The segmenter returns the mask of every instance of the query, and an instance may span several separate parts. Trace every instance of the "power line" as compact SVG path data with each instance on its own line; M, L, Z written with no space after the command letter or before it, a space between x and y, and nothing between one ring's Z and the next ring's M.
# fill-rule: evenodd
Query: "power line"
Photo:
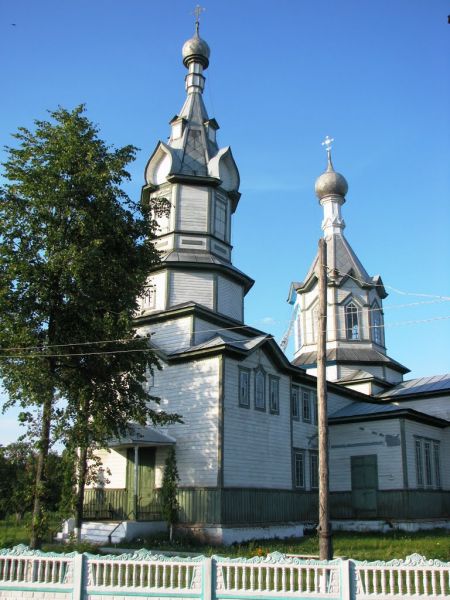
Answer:
M0 359L15 359L38 358L62 358L82 356L103 355L107 355L129 353L143 353L152 351L154 349L150 347L146 349L121 349L106 351L66 353L42 353L16 354L8 355L0 354ZM445 316L435 317L389 323L382 325L368 325L369 329L392 327L425 323L442 320L446 320L450 319L450 315ZM233 344L246 343L253 338L246 338L241 340L231 340ZM328 333L336 333L345 332L346 328L334 330L328 329ZM269 334L261 336L265 339L275 339L273 335ZM170 339L178 339L184 336L180 335L172 335ZM213 331L220 331L218 330L210 330Z

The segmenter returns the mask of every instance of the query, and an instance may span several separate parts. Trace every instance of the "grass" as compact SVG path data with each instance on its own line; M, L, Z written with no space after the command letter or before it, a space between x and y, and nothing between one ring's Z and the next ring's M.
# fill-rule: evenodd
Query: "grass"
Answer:
M19 544L28 545L30 540L30 528L31 516L26 514L21 520L11 517L0 521L0 548L10 548ZM44 542L41 549L46 552L70 552L75 550L79 552L89 552L98 553L98 546L93 544L84 542L79 544L72 542L62 545L54 542L55 534L61 530L61 525L62 519L56 514L50 514L48 521L48 530L44 538Z
M394 558L404 558L411 553L418 553L429 559L438 559L446 562L450 561L450 533L442 529L412 533L393 531L389 533L358 533L336 532L333 537L335 557L344 556L359 560L390 560ZM159 552L169 551L176 553L187 552L208 555L217 554L233 557L240 557L262 556L275 551L303 556L318 556L318 538L314 535L307 535L302 538L283 540L263 540L225 546L211 546L202 544L191 538L179 537L171 544L162 536L145 539L138 539L133 542L124 542L117 545L118 548L139 549L144 547ZM0 548L11 547L20 543L29 544L29 518L19 521L9 519L0 522ZM50 521L49 535L42 549L46 551L59 551L68 552L73 551L99 553L98 547L88 543L59 545L51 541L60 524L55 515Z
M438 559L444 561L450 561L450 535L448 531L441 529L423 532L408 533L397 531L383 534L379 533L360 533L336 532L333 537L334 549L334 556L347 557L359 560L390 560L396 558L403 558L413 553L418 553L429 559ZM130 548L139 548L143 547L157 551L186 552L208 555L217 554L233 557L240 557L263 556L271 552L277 551L282 553L295 555L317 557L319 552L317 535L308 535L301 538L282 540L263 540L225 546L211 546L200 544L194 540L186 538L176 539L171 545L166 539L159 537L137 540L133 542L124 542L117 547Z

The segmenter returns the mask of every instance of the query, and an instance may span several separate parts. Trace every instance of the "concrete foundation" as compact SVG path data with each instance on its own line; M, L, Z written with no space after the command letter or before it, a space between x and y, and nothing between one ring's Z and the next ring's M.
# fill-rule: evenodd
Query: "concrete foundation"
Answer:
M414 532L423 530L444 529L450 529L450 520L437 520L432 519L428 520L400 521L372 520L340 520L332 521L332 527L333 531L373 532L380 532L385 533L396 530L408 532Z
M234 527L216 525L182 526L177 526L176 531L180 534L191 536L200 541L214 545L229 545L251 540L267 540L276 538L280 539L294 537L302 537L304 533L303 525L299 523L289 523L264 526Z

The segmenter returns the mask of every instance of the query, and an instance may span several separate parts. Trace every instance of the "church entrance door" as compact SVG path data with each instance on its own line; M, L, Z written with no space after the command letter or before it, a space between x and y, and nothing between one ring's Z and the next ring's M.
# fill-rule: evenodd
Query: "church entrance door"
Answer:
M155 474L155 448L149 447L139 447L137 455L138 460L137 477L137 484L135 488L135 458L136 454L134 448L129 448L127 455L127 486L129 497L129 512L134 510L134 490L137 489L137 515L134 517L138 520L145 520L151 516L155 510L154 506L155 502L154 494Z
M351 463L352 506L354 516L358 518L372 518L377 516L377 500L378 480L377 455L366 455L364 456L351 456Z

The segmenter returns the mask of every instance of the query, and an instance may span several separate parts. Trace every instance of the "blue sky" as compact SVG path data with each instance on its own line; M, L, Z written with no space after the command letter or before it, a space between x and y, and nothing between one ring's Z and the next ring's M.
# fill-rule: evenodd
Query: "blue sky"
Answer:
M290 281L303 279L316 252L322 213L314 194L314 181L327 164L321 142L327 134L335 138L333 153L335 168L344 174L350 186L343 212L347 225L345 235L370 274L381 274L390 294L384 304L388 353L411 369L410 377L450 372L450 301L438 301L437 296L450 297L450 27L447 23L448 2L441 0L313 0L265 0L208 0L201 21L201 34L212 47L204 97L209 113L220 123L219 144L231 146L241 174L241 201L233 223L234 264L257 280L246 301L246 322L282 338L292 310L286 302ZM86 103L89 117L99 125L102 137L116 146L132 143L141 149L133 168L129 194L138 198L146 161L159 139L165 140L169 132L168 121L179 111L185 96L181 46L192 34L194 1L113 0L3 0L0 7L0 50L3 90L0 96L0 145L11 144L10 134L20 126L31 127L34 118L45 118L47 109ZM12 441L17 434L14 411L0 417L0 444Z

